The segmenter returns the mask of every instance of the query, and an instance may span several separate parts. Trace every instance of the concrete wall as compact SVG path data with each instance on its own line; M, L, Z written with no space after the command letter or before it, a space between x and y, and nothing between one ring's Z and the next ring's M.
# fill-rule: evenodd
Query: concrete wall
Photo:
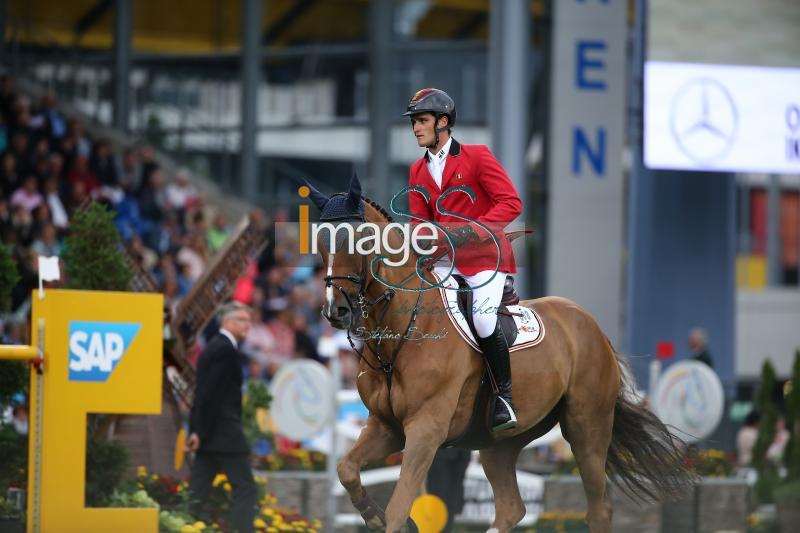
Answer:
M769 357L779 377L789 377L794 359L795 350L800 349L800 290L782 289L769 289L760 292L738 291L736 298L736 374L738 378L758 378L764 359Z
M686 494L685 498L677 502L649 503L632 500L612 484L609 489L613 507L612 531L626 533L662 533L685 532L702 533L733 532L744 533L747 529L747 517L753 506L750 488L743 480L702 478L701 482ZM543 511L561 511L586 512L586 502L580 478L576 476L556 476L545 479Z

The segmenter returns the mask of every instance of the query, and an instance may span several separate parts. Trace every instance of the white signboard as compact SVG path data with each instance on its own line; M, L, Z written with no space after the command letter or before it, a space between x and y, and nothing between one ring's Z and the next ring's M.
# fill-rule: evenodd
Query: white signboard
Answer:
M332 399L332 379L330 371L318 362L311 360L300 360L290 362L282 366L273 378L270 388L272 396L271 412L279 433L293 440L303 440L315 436L331 421L334 411Z
M800 174L800 69L795 69L657 62L648 62L645 66L645 112L644 160L647 167L657 169L677 169L711 171L776 173Z
M548 213L547 293L571 298L588 310L613 342L619 345L621 328L623 213L622 151L625 121L627 2L623 0L565 1L553 1L554 13L550 133L548 141L550 202Z
M710 436L720 423L724 407L724 394L720 379L712 369L703 363L689 360L673 364L659 379L652 400L654 411L664 423L679 430L678 436L688 443L700 441Z

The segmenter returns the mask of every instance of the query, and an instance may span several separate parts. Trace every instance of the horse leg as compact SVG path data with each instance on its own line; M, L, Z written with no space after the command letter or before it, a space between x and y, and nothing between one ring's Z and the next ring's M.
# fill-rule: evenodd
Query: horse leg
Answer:
M380 460L393 453L402 449L402 441L397 434L375 417L369 414L367 421L352 449L342 458L338 466L338 474L340 481L348 493L353 504L361 515L369 529L382 530L386 527L386 520L383 509L369 497L361 482L360 471L363 466L371 461Z
M414 523L408 518L411 505L415 497L419 494L419 490L431 465L437 449L446 438L447 424L436 420L435 416L417 417L405 427L406 442L401 469L400 477L386 510L386 531L390 533L401 531L413 531L415 527Z
M512 439L496 443L492 447L480 450L480 459L487 478L491 485L494 497L495 507L495 518L491 529L486 533L503 533L511 530L526 515L526 509L520 494L516 476L516 464L519 453L526 443Z
M612 508L607 488L606 463L608 449L611 441L613 424L613 406L601 409L599 405L590 403L571 403L568 399L566 413L562 422L565 430L565 436L570 444L578 466L587 501L587 513L586 520L592 533L611 533Z

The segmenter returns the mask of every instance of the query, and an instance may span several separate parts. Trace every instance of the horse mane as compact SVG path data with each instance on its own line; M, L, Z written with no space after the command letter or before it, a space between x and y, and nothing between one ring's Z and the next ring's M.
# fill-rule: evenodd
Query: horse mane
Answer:
M362 196L362 200L376 210L378 214L383 217L385 222L394 222L392 217L381 205L374 201L366 197Z

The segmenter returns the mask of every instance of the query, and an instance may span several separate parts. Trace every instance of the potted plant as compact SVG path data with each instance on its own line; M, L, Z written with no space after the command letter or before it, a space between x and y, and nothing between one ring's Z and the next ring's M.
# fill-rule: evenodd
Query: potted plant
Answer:
M64 262L68 288L81 290L126 291L133 274L121 250L119 233L114 223L114 213L101 203L91 201L76 212L70 223L69 232L61 257ZM106 506L113 490L120 482L127 467L129 453L122 443L107 439L107 426L112 423L113 415L89 414L87 419L86 500L88 506Z
M762 416L759 424L757 441L753 451L753 465L759 474L755 487L756 497L760 503L773 503L774 499L773 491L778 480L778 472L777 465L767 458L767 452L775 437L778 412L773 395L776 379L776 374L772 362L768 359L763 362L760 386L758 390L756 399L757 407Z
M65 265L67 284L70 289L89 290L126 291L133 275L120 248L120 236L114 224L114 213L98 202L92 201L77 211L70 224L70 234L65 240L64 250L61 255Z
M787 477L775 486L774 497L777 508L779 526L782 532L795 531L797 526L800 522L800 349L795 355L792 377L788 385L789 391L786 397L786 422L787 428L790 432L790 438L783 457L787 473Z

